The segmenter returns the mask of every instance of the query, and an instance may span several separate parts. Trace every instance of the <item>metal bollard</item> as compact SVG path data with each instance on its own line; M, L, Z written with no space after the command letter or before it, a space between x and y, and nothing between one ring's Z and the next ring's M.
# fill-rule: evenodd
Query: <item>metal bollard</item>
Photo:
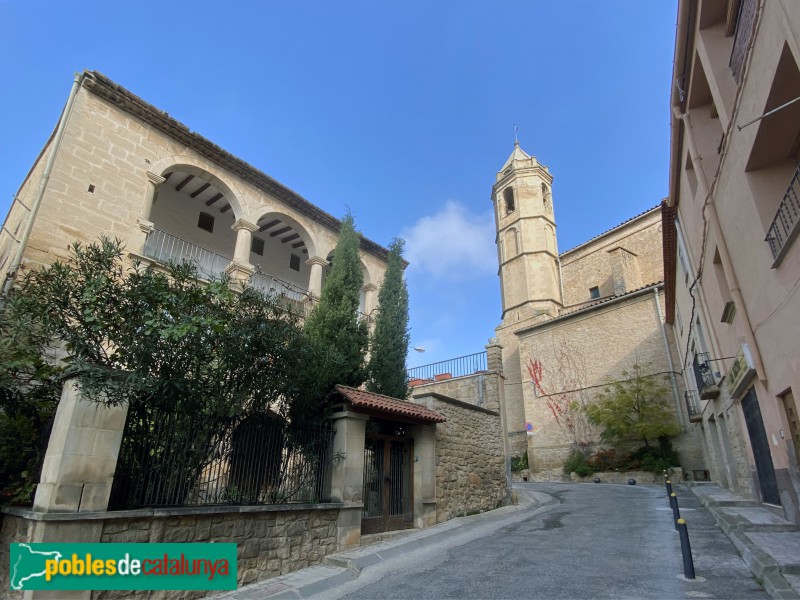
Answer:
M680 539L684 570L684 575L686 579L695 579L695 573L688 532L686 521L680 517L676 523L676 527L678 530Z
M673 513L673 517L675 528L678 531L678 521L681 519L679 510L678 501L676 494L674 492L670 494L670 505L672 509Z
M667 479L665 481L665 485L668 496L673 493L673 489L672 487L671 480Z

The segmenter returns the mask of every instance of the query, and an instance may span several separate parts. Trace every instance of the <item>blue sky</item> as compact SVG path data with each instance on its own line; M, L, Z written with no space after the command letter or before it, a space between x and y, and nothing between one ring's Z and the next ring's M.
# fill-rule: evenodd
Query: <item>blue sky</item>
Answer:
M385 246L397 235L407 238L412 345L426 347L425 353L410 352L410 367L481 351L501 317L490 193L494 177L513 149L514 123L518 123L520 146L548 166L555 178L553 192L559 248L562 252L657 204L667 194L670 78L677 0L472 1L258 2L76 2L0 0L0 63L5 79L0 99L0 211L4 216L13 196L52 129L69 92L73 71L97 70L338 217L350 206L362 234Z

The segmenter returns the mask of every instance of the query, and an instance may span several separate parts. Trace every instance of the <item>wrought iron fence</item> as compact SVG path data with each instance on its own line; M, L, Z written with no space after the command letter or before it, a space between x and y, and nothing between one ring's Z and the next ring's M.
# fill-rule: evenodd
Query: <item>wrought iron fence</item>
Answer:
M197 271L200 276L206 278L219 278L230 264L231 259L205 249L158 229L153 229L148 235L144 245L143 254L147 257L162 263L178 263L187 262L192 263L197 267Z
M129 414L136 422L126 428L109 504L113 510L152 507L232 504L243 505L329 501L333 430L327 427L313 428L292 426L273 414L252 415L235 423L208 420L192 416L152 412L143 424L141 414Z
M765 240L769 245L774 260L779 254L794 232L800 218L800 165L792 179L768 231Z
M435 381L468 375L487 370L487 354L485 351L477 353L409 369L407 371L409 380L424 380Z

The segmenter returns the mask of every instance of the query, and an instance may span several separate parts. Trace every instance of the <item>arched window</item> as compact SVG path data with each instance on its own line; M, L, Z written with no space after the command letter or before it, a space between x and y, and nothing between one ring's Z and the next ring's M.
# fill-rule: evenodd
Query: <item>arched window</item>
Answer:
M515 209L515 204L514 193L513 188L509 187L504 190L503 194L505 203L506 211L507 214L513 212Z
M512 228L506 232L505 237L505 243L506 259L513 257L517 255L519 251L518 247L517 230Z
M543 202L544 206L548 206L548 205L550 201L550 191L548 187L545 183L541 183L541 187Z

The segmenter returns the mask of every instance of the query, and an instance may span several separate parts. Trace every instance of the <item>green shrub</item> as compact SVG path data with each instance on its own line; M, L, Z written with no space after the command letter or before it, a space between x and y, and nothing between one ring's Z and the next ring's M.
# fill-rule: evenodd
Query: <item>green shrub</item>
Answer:
M564 474L569 474L573 472L582 477L590 475L595 472L593 468L587 464L586 456L579 449L572 449L564 464L563 469Z
M528 458L528 454L527 450L520 456L515 456L511 457L511 470L514 472L518 472L529 468Z
M673 466L679 466L679 460L678 453L672 448L670 440L665 437L659 438L659 447L651 446L644 446L634 453L630 458L640 461L641 470L659 473Z

